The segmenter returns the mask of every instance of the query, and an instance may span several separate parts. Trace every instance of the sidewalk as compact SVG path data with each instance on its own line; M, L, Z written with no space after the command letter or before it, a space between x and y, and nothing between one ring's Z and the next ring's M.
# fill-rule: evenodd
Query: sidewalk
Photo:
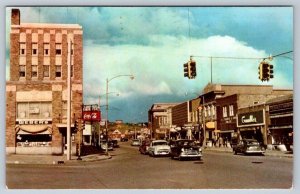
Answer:
M53 155L29 155L13 154L10 154L6 155L6 164L51 164L55 165L70 164L79 164L83 162L88 162L104 160L111 159L111 155L99 154L94 154L83 156L80 158L83 160L77 160L78 157L73 155L71 156L71 160L67 160L67 156L65 155L57 155L59 156Z
M285 151L287 152L276 150L267 150L269 149L266 150L264 155L266 156L270 156L283 157L293 158L293 152ZM232 148L226 147L207 147L203 149L204 153L206 151L225 152L229 152L233 153L233 152Z

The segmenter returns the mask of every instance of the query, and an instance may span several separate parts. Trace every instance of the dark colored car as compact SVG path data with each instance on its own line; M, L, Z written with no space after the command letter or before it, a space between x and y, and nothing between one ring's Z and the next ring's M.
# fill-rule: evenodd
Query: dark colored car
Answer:
M180 160L184 159L185 158L191 158L201 160L202 156L202 150L200 146L196 144L197 143L193 140L183 139L180 140L170 141L170 148L171 150L170 155L172 159L176 158Z
M139 150L141 154L148 154L148 150L151 142L149 139L146 139L142 141L140 147L139 145Z
M127 142L128 140L128 138L124 137L122 137L120 141L123 142Z
M118 140L110 140L109 142L112 144L113 148L118 148L119 147L118 142Z
M240 140L240 141L233 150L234 154L240 153L247 154L259 154L263 155L265 152L265 150L263 146L255 139L242 139L244 140Z

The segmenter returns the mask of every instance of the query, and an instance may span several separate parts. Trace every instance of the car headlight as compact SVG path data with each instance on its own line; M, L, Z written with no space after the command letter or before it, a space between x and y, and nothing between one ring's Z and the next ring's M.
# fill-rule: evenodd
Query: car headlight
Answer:
M184 152L184 148L182 148L181 151Z
M202 151L201 146L199 149L200 154Z

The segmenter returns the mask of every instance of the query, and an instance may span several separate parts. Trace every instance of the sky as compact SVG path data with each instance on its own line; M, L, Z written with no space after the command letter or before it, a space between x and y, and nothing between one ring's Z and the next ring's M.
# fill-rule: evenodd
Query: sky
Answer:
M272 85L276 89L293 89L293 53L276 57L270 62L274 67L274 78L268 82L261 82L258 78L258 66L262 58L286 52L293 51L293 7L287 7L20 7L22 23L79 23L83 28L83 82L84 104L96 104L100 102L101 106L105 105L106 80L119 75L135 75L133 80L125 76L112 79L109 84L109 121L120 119L129 122L135 122L148 121L148 111L153 103L164 102L183 102L196 97L203 92L203 88L211 81L210 57L212 57L212 82L219 84L239 84ZM183 64L189 60L191 55L196 62L197 68L197 78L189 79L183 76ZM11 8L6 8L6 79L9 80L9 46L10 12ZM256 59L226 59L218 57L258 58ZM102 108L103 118L107 114Z

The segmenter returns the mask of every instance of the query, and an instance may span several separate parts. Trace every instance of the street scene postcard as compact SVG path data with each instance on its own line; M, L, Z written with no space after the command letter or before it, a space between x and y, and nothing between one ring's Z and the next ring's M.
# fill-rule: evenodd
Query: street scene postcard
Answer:
M5 139L6 183L7 189L287 189L293 189L293 150L294 146L293 107L293 70L294 66L293 23L293 6L180 6L76 7L67 6L14 7L6 6L6 84Z

